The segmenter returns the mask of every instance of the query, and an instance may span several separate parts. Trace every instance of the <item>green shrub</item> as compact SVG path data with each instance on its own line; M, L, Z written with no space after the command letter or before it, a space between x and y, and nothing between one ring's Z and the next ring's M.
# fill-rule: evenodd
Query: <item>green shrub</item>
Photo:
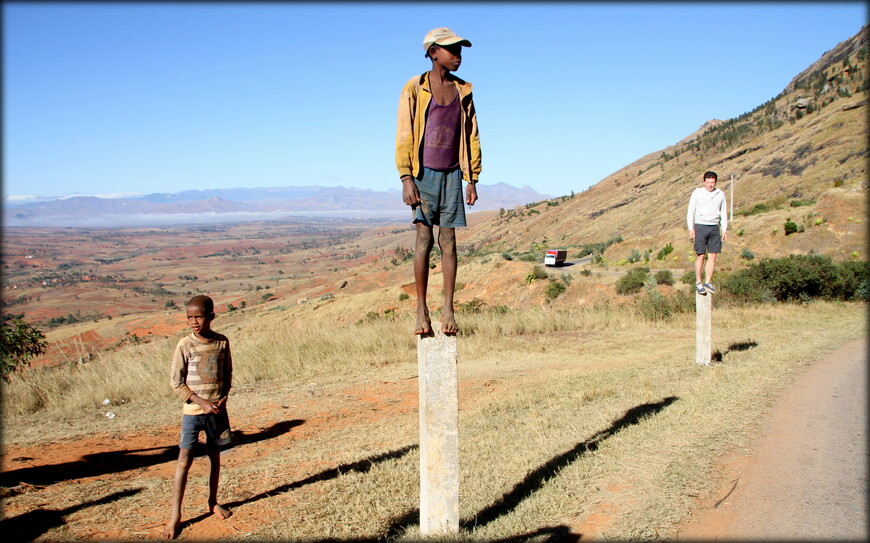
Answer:
M504 260L511 261L513 260L513 256L508 252L504 252L503 254L502 252L502 257Z
M618 294L634 294L642 289L646 281L648 275L649 269L644 267L639 268L635 268L631 270L617 281L615 287Z
M670 295L664 295L654 288L646 289L645 295L638 298L636 302L639 313L648 320L655 321L661 321L668 320L672 315L683 313L692 313L695 309L695 304L694 295L678 291Z
M4 379L9 380L11 374L29 365L31 358L41 355L46 351L48 345L45 336L37 329L28 323L20 319L13 319L3 323L0 332L0 370Z
M681 276L680 281L684 284L690 285L694 285L696 281L696 277L693 269L688 270Z
M403 301L409 299L410 296L407 293L401 292L398 297L399 301Z
M656 284L673 285L674 283L673 273L669 270L659 270L654 276Z
M546 293L547 297L552 300L556 298L567 290L567 288L565 284L557 280L551 280L547 288Z
M798 225L792 221L789 216L784 224L784 231L786 236L794 233L798 231Z
M743 248L741 255L741 259L742 258L746 260L753 260L755 257L754 253L748 248Z
M667 243L657 254L656 259L659 260L664 260L674 249L671 243Z
M866 262L850 261L839 264L833 262L830 257L821 255L790 255L783 258L765 258L746 269L726 275L722 282L722 287L738 297L752 301L805 301L814 299L841 300L862 299L864 282L870 279L870 265Z

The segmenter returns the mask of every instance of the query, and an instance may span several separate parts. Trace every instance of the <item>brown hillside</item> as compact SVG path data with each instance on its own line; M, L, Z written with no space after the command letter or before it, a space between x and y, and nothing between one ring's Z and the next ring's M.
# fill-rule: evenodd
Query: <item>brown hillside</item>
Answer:
M853 255L866 258L866 228L862 221L866 217L867 161L867 28L842 43L793 80L781 94L748 113L728 121L708 121L698 132L663 150L652 153L615 172L587 190L572 197L534 203L509 211L469 232L465 248L526 252L536 245L573 249L621 236L625 241L612 245L605 254L609 264L627 257L633 249L654 254L670 242L675 249L670 258L683 267L691 252L686 233L685 212L690 192L699 185L703 171L716 171L734 213L730 251L722 252L727 264L746 246L758 256L775 256L812 251L838 257ZM786 237L782 226L788 216L806 231ZM757 206L760 213L747 214Z

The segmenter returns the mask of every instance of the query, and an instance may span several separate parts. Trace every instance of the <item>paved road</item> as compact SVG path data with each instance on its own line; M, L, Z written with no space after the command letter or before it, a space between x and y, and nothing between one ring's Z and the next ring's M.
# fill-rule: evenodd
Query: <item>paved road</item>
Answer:
M849 540L868 541L867 346L865 338L850 343L813 364L785 393L777 403L750 460L740 467L736 485L721 501L719 507L700 514L696 520L680 532L679 539L704 538L713 537L720 540L749 539Z

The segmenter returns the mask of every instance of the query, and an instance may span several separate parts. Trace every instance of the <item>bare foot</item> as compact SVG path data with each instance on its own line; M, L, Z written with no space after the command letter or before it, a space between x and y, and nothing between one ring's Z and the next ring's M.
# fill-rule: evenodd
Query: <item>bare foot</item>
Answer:
M167 525L164 530L163 535L164 539L175 539L178 534L178 530L180 523L177 519L172 519Z
M459 332L459 327L455 321L454 316L452 311L445 310L442 315L441 323L442 327L441 330L444 334L449 335L453 335Z
M431 322L427 309L422 313L418 311L416 326L413 333L416 335L426 336L430 335L432 331L431 326Z
M219 516L222 520L223 519L229 518L233 513L219 504L215 503L216 504L210 504L209 510L214 514Z

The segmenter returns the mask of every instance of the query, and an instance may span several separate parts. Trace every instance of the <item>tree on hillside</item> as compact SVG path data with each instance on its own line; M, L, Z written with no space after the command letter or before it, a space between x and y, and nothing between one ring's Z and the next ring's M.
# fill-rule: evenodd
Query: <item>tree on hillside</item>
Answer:
M13 373L21 368L29 365L30 359L45 353L47 346L47 341L42 332L23 320L16 318L2 324L2 333L0 333L0 368L3 378L8 381Z

